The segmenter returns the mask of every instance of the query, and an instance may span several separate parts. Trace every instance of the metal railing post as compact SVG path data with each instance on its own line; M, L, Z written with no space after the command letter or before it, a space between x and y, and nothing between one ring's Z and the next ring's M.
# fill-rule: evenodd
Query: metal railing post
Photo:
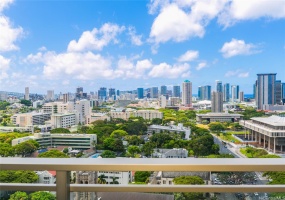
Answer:
M57 200L69 200L70 198L70 171L56 171L56 196Z

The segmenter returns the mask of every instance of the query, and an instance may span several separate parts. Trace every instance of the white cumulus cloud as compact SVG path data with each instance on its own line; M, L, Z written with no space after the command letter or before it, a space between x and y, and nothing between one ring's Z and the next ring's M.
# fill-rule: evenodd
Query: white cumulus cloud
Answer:
M225 28L234 24L239 21L246 20L255 20L260 18L273 19L278 19L285 18L285 0L230 0L232 1L224 0L151 0L148 6L150 14L157 15L154 20L151 29L149 37L151 38L148 40L155 44L164 43L168 41L172 41L179 42L187 40L193 37L203 37L206 31L205 29L211 20L217 19L217 22ZM157 46L156 48L153 50L157 50Z
M185 77L185 74L189 74L190 66L190 65L186 63L172 66L166 63L161 63L159 64L154 66L148 74L150 77L155 78L165 77L166 78L172 78Z
M189 50L187 51L177 59L179 60L177 61L182 62L189 62L194 60L198 58L199 56L199 52L197 51Z
M197 71L198 69L198 71L206 67L207 67L207 63L205 62L200 62L196 68Z
M250 43L246 44L244 40L238 40L233 38L230 42L226 42L220 50L220 51L226 59L227 58L228 58L239 55L249 55L259 53L260 51L258 48L258 46Z
M251 1L245 0L233 0L225 6L224 10L221 14L218 19L219 23L227 27L232 25L239 21L246 20L253 20L261 18L276 19L285 18L285 1L283 0L249 0Z
M10 59L8 59L4 57L1 55L0 56L0 80L8 77L7 71L10 67Z
M10 5L9 4L13 3L15 1L13 0L1 0L0 3L0 13L6 8Z
M75 79L84 80L92 80L98 78L107 78L112 79L114 74L113 75L113 70L111 67L111 62L107 59L103 57L99 54L95 54L91 52L78 53L74 52L66 52L68 53L56 54L51 54L45 58L44 63L44 68L43 72L44 76L50 79L63 78L70 77Z
M162 10L158 16L157 16L152 25L150 35L150 40L157 44L166 42L170 40L175 40L173 41L179 42L183 41L191 37L202 37L204 34L204 28L198 23L193 20L185 11L180 8L175 4L171 4L162 9Z
M137 36L136 31L134 27L129 27L128 30L129 32L128 33L131 38L132 45L133 44L137 46L141 46L143 44L142 39L142 35L138 35Z
M0 52L10 51L19 49L19 48L15 43L23 34L23 29L20 27L13 27L8 17L5 16L0 14Z
M241 72L241 70L239 69L235 70L229 71L226 72L225 77L232 77L247 78L249 76L249 72Z
M119 26L116 24L109 23L105 23L100 29L95 28L91 31L87 31L83 32L81 36L78 40L79 41L73 40L71 41L68 46L68 51L74 51L81 52L79 51L97 50L101 50L110 43L112 42L114 43L118 43L117 36L119 34L126 29L125 28L124 26Z

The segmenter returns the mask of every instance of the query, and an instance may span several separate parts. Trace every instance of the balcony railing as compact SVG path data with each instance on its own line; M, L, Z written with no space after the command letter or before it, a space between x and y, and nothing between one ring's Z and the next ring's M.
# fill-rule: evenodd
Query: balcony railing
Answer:
M70 184L70 171L202 171L223 172L228 171L232 172L263 171L285 171L285 159L233 159L215 159L193 158L186 159L166 158L149 158L143 159L125 158L103 159L77 158L0 158L0 170L35 170L39 171L48 170L56 171L56 184L35 184L13 183L0 183L1 190L18 191L56 191L57 199L69 199L70 192L228 192L244 192L248 193L259 192L285 192L285 185L166 185L113 185L83 184Z

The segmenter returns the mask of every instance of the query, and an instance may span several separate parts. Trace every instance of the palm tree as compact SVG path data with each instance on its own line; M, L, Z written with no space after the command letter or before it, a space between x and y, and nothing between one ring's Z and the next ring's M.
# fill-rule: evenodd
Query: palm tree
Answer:
M108 177L103 174L102 173L99 177L98 175L98 183L101 184L106 184L106 178Z
M116 180L120 178L118 177L113 176L112 178L112 182L109 184L118 184L120 183Z

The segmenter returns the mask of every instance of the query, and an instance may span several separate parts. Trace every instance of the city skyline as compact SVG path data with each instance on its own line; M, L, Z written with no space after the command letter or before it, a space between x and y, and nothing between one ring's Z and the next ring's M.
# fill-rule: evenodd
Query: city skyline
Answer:
M96 91L102 87L124 90L135 90L139 88L148 88L166 86L170 89L174 86L181 86L184 80L192 81L193 94L197 94L199 86L209 85L215 88L215 80L240 86L240 90L247 94L253 94L252 86L255 82L259 73L277 73L276 79L284 81L285 73L284 67L285 61L285 43L284 38L285 0L271 1L261 1L253 0L249 3L242 0L227 1L223 0L209 1L113 1L108 3L101 1L34 1L2 0L0 4L0 27L1 31L0 46L0 90L24 93L25 87L29 87L30 93L40 93L45 94L47 90L54 90L55 94L70 92L74 92L77 86L83 86L85 92Z

